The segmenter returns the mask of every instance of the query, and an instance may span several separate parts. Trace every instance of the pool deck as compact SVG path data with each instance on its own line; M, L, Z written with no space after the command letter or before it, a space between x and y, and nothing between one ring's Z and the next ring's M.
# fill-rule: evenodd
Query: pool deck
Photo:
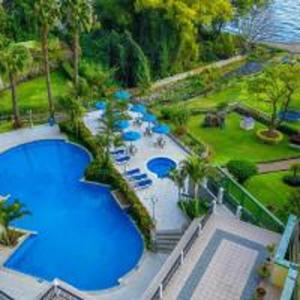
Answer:
M140 132L142 135L141 139L133 143L137 147L138 151L135 155L131 157L130 162L125 166L116 166L120 172L136 168L140 168L143 173L147 173L148 177L152 179L153 185L149 188L142 190L136 192L138 196L152 217L153 214L153 206L151 198L155 198L157 202L155 206L155 210L156 228L158 231L163 230L180 230L187 225L187 220L177 205L178 199L178 191L176 185L168 178L161 179L147 169L147 162L153 158L158 157L168 157L178 164L188 156L187 152L176 144L170 137L164 136L166 143L165 147L163 149L156 146L154 144L158 136L155 134L151 137L147 137L143 136L143 133L148 125L147 123L143 123L142 127L134 126L131 121L131 126L126 130L132 130ZM94 111L89 113L83 118L86 125L94 135L96 134L100 123L99 118L100 114L99 111ZM130 113L133 118L139 116L135 113Z
M51 127L48 125L40 125L32 128L25 128L0 134L0 153L11 148L21 144L32 142L37 140L54 139L64 139L65 137L60 131L58 126Z

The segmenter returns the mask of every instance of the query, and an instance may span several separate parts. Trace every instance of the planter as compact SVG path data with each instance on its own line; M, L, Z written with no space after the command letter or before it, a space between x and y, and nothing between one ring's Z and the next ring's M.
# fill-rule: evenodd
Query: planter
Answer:
M265 299L265 297L267 293L265 288L260 286L261 287L257 287L257 290L256 288L254 299L257 300L261 300Z
M272 135L270 135L269 131L266 129L261 129L257 131L256 134L260 141L261 141L267 144L274 145L278 144L279 143L283 140L283 134L280 132L276 130L274 130Z

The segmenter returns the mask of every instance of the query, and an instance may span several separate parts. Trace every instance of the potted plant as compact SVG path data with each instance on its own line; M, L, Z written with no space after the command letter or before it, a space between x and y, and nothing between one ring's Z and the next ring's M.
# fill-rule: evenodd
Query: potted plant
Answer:
M256 300L261 300L265 299L265 297L267 293L265 288L261 286L259 286L258 288L257 286L253 299Z
M263 280L269 278L271 274L270 267L271 266L267 263L263 263L258 269L258 274Z

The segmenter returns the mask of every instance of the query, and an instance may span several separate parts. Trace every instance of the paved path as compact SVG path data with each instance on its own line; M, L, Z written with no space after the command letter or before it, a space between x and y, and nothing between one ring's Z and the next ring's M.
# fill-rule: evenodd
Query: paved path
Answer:
M214 68L220 68L245 59L245 56L244 56L239 55L232 58L225 60L221 60L217 62L208 65L202 66L192 70L169 77L163 79L156 82L152 85L151 90L155 90L163 87L170 84L187 78L201 73L205 70L213 67Z
M164 293L164 299L169 300L186 300L190 299L221 300L231 300L250 299L254 291L257 284L257 268L265 258L266 254L266 246L273 243L278 243L280 239L280 235L258 227L240 221L233 217L224 216L219 214L213 214L209 220L187 256L184 263L171 280ZM272 300L280 299L277 294Z
M58 126L51 127L48 125L40 125L32 128L25 128L4 133L0 134L0 153L13 147L22 144L38 140L49 139L61 139L66 137L60 133Z
M280 171L284 171L289 170L292 165L296 163L300 163L300 156L299 158L295 158L286 160L282 160L273 162L265 163L261 163L257 165L259 173L263 174L264 173L276 172Z

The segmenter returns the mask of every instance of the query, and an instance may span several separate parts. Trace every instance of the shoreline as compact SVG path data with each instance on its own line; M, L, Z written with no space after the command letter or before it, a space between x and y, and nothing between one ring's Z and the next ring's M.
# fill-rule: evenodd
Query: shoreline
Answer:
M300 42L298 43L294 43L276 42L261 42L261 44L272 47L284 50L289 52L293 54L300 54Z

